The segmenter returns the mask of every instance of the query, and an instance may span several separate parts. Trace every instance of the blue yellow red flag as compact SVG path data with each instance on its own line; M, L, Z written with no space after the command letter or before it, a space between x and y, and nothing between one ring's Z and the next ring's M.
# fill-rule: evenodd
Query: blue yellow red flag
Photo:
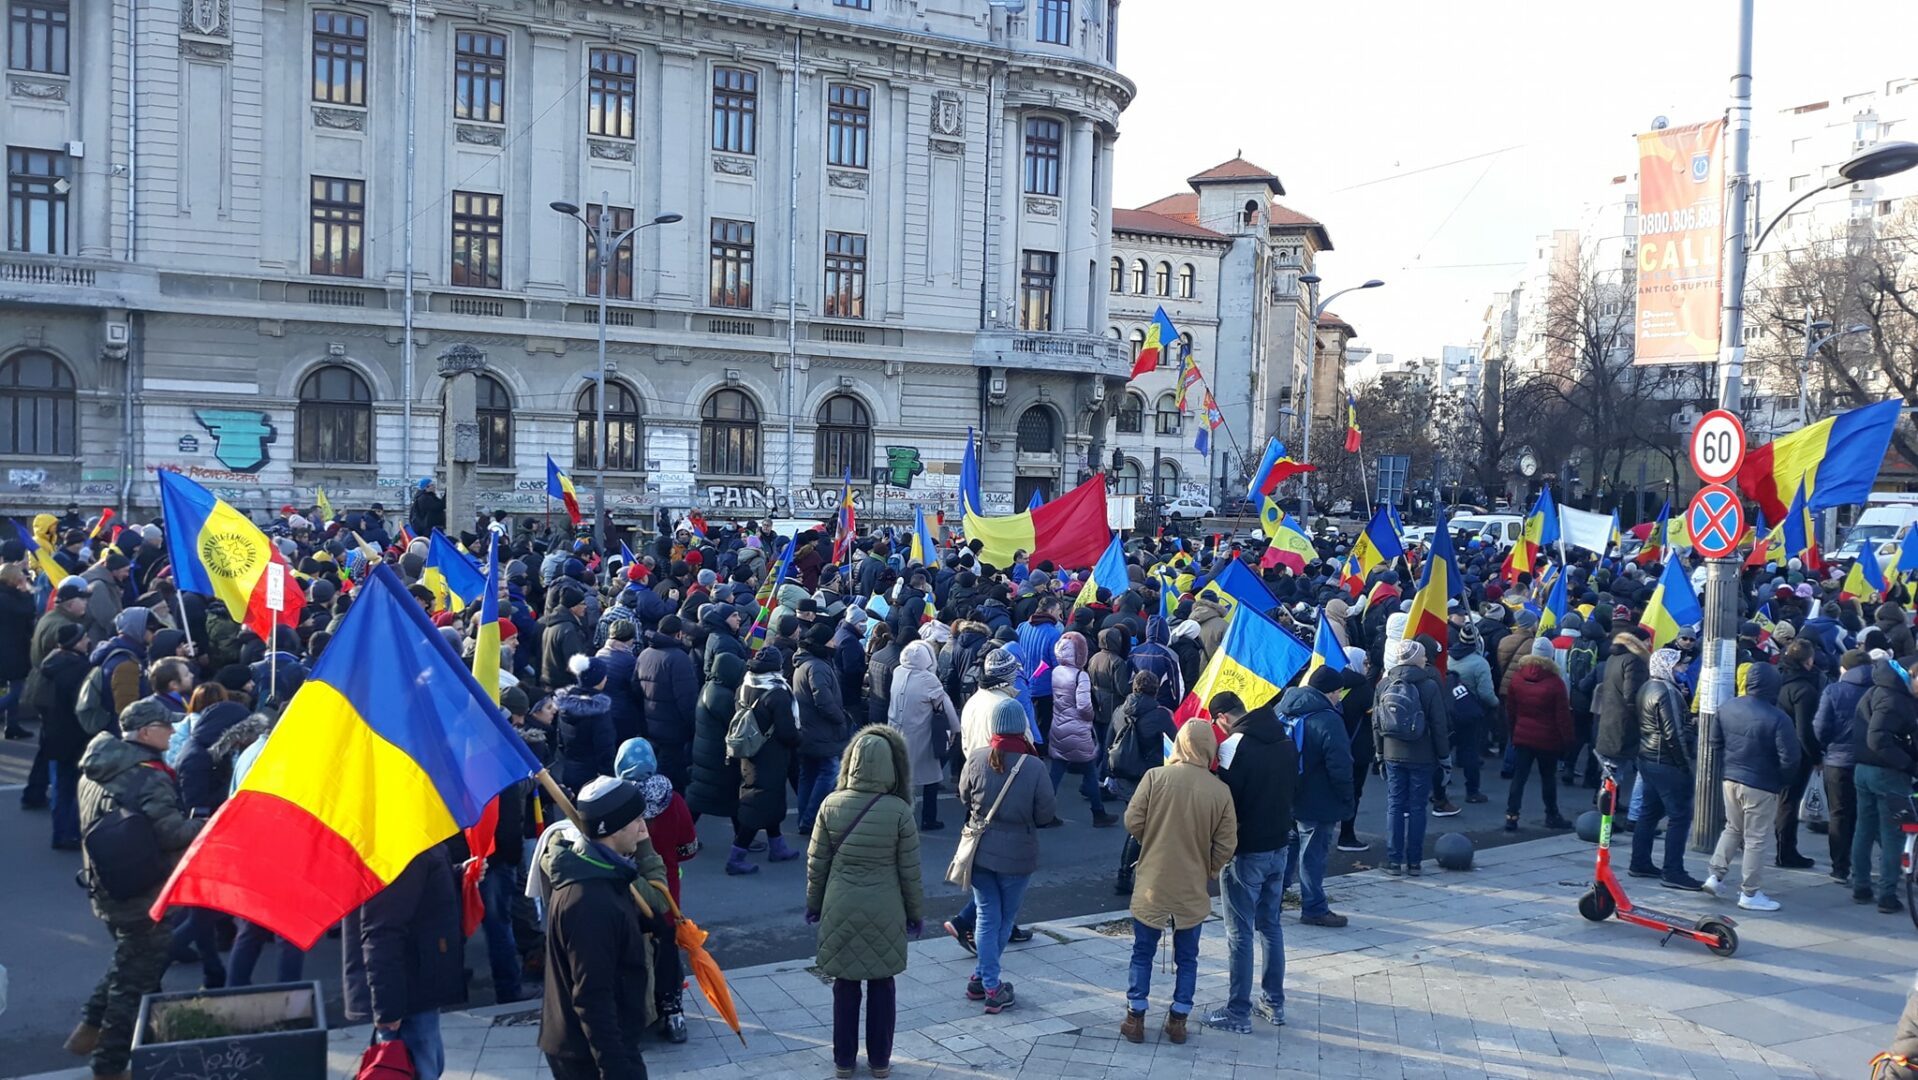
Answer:
M577 492L569 475L558 467L549 454L546 458L547 468L547 496L561 500L573 525L581 524L582 517L577 498Z
M1868 542L1862 545L1858 556L1852 565L1840 590L1840 598L1858 598L1864 600L1875 600L1883 596L1887 589L1887 583L1877 558L1876 543Z
M303 591L290 573L286 575L283 608L277 613L267 608L267 566L287 562L277 547L243 514L191 479L163 468L157 474L165 523L165 540L175 582L182 591L214 596L225 603L230 613L264 640L272 641L274 625L296 626L305 602Z
M1219 606L1229 618L1240 604L1249 604L1252 609L1263 615L1278 606L1278 602L1261 580L1238 559L1229 559L1213 577L1197 590L1196 596L1208 599Z
M433 610L460 612L481 597L485 584L485 575L469 556L460 551L437 527L430 533L428 550L420 580L434 595Z
M1073 605L1074 610L1095 600L1098 589L1103 588L1116 595L1129 586L1129 578L1120 534L1115 532L1105 551L1089 571L1088 576L1081 587Z
M1335 671L1343 671L1348 667L1343 648L1331 625L1332 617L1321 607L1315 633L1311 659L1304 672L1307 678L1319 667L1328 667Z
M1409 640L1422 634L1431 636L1443 646L1448 640L1448 605L1453 594L1460 584L1455 553L1449 530L1445 509L1441 505L1438 509L1431 545L1423 568L1422 575L1404 631L1403 638ZM1442 651L1438 657L1430 658L1434 667L1442 673L1446 671L1446 656Z
M1248 709L1255 709L1273 700L1309 661L1313 652L1286 630L1262 614L1242 611L1229 621L1218 651L1214 654L1175 713L1175 720L1182 723L1192 718L1209 716L1209 703L1216 694L1227 691L1235 692Z
M1669 557L1664 563L1658 584L1646 608L1640 625L1651 635L1651 648L1658 649L1674 641L1683 627L1702 622L1703 613L1689 579L1675 557Z

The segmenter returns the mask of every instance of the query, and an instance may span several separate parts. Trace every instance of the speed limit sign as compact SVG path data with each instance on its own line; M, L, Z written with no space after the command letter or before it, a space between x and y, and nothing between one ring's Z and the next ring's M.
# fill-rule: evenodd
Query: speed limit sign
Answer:
M1705 414L1694 427L1689 447L1690 461L1695 473L1707 484L1727 483L1736 475L1742 464L1746 453L1746 434L1738 417L1728 410L1716 409Z

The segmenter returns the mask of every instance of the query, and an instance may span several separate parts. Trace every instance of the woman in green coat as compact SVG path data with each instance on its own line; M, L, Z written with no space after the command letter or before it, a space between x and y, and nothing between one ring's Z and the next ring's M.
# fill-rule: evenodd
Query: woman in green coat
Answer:
M918 833L913 819L910 758L904 737L882 724L859 730L844 752L836 789L821 803L809 840L806 921L818 924L818 969L834 979L834 1058L837 1077L852 1077L857 1052L862 983L867 997L866 1052L872 1076L887 1077L896 1017L895 977L907 967L907 939L921 933L923 912Z

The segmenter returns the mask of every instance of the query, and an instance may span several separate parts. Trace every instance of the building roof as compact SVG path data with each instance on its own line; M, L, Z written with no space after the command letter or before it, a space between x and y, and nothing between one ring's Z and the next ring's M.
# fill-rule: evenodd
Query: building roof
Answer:
M1198 210L1198 196L1190 191L1167 196L1137 209L1141 211L1176 219L1195 226L1199 225Z
M1250 162L1239 156L1189 177L1187 182L1195 187L1208 183L1227 183L1254 180L1264 183L1274 194L1281 195L1285 194L1279 178L1269 170Z
M1335 329L1343 331L1348 337L1357 335L1355 329L1349 322L1344 320L1335 313L1329 310L1320 315L1319 324L1322 329Z
M1317 251L1333 251L1333 245L1328 231L1319 221L1276 202L1271 201L1268 212L1271 230L1287 229L1302 229L1315 234L1314 239Z
M1115 208L1112 212L1112 228L1115 233L1130 233L1195 239L1218 240L1228 239L1221 234L1198 225L1184 218L1146 210L1132 210Z

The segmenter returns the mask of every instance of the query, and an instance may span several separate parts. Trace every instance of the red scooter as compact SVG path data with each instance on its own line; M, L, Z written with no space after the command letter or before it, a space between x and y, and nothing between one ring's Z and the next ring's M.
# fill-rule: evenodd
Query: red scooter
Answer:
M1609 766L1605 768L1600 797L1601 821L1597 849L1594 885L1578 901L1579 914L1590 921L1601 922L1615 915L1622 921L1665 932L1665 944L1674 936L1684 936L1703 944L1715 955L1729 957L1735 953L1739 943L1734 920L1728 916L1712 915L1695 918L1634 906L1613 871L1610 850L1613 817L1618 791L1614 771Z

